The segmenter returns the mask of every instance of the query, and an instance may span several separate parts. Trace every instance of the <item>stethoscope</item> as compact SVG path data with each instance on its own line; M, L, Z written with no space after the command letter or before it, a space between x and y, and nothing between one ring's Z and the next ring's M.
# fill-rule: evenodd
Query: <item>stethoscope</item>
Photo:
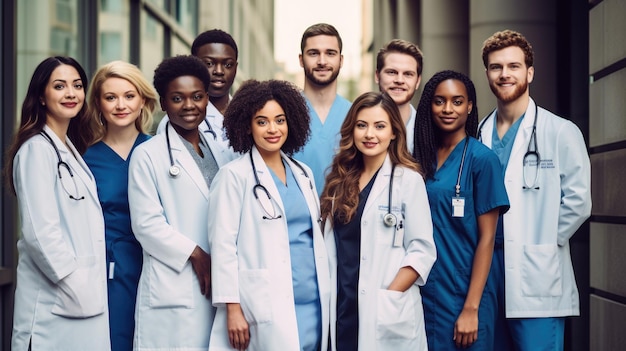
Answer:
M394 173L396 165L394 164L393 163L389 182L388 203L388 209L387 213L383 216L383 222L385 226L390 227L396 226L397 222L397 218L396 215L392 213L392 203L393 183Z
M255 178L255 184L252 190L256 200L258 201L265 214L262 218L265 220L273 220L278 219L283 217L279 213L277 216L277 212L269 192L265 186L261 184L260 180L257 174L257 171L251 150L249 153L250 161L252 168L252 172ZM293 157L287 156L302 172L309 181L311 192L313 189L313 185L311 180L303 166L297 161ZM265 193L267 200L265 200L271 204L272 209L271 213L267 209L267 207L263 200L258 195L259 190ZM317 194L314 194L314 198L318 201ZM317 207L319 208L319 204Z
M79 195L78 188L77 184L72 171L68 164L62 160L60 153L57 147L48 133L44 129L40 133L53 147L56 153L58 161L57 164L57 170L60 182L64 191L68 195L70 199L78 201L86 198ZM73 183L74 190L75 196L67 190L63 181L61 170L62 167L67 170Z
M538 109L537 105L535 103L535 114L530 137L526 152L523 157L522 161L523 161L522 173L523 179L523 190L539 190L540 188L537 184L541 158L538 150L538 146L536 132ZM529 185L527 180L526 171L527 165L532 166L534 162L535 168L536 166L535 175L532 184ZM481 132L484 125L488 118L485 118L480 124L478 130L478 140L482 142L481 136ZM494 110L490 115L494 113L495 109Z
M171 150L171 145L169 135L169 120L166 124L165 128L167 148L170 161L169 173L170 177L175 178L180 174L180 168L174 163L173 156ZM217 139L217 135L206 118L204 119L208 129L203 133L208 133L212 134L215 140Z

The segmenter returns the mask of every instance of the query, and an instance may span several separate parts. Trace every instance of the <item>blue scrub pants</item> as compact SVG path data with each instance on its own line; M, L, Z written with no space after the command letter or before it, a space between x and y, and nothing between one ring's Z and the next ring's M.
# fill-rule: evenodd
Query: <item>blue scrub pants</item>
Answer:
M564 333L565 317L533 318L511 318L507 319L505 316L504 285L504 251L500 245L496 245L494 257L495 264L491 266L495 271L497 279L498 312L495 327L495 350L508 351L562 351L564 347Z

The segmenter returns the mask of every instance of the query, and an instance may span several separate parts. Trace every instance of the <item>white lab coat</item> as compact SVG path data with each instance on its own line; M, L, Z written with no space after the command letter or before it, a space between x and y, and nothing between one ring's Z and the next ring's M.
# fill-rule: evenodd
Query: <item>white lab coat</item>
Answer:
M75 189L70 174L62 167L62 180L58 177L57 169L58 157L51 144L41 135L34 135L21 146L13 161L13 177L16 189L21 225L21 235L17 244L19 255L15 296L12 351L27 351L31 341L33 350L81 351L86 350L110 350L106 281L104 228L104 221L97 193L94 177L70 141L66 139L69 150L49 127L45 125L44 129L58 148L62 159L72 170L77 189ZM85 198L78 201L71 199L62 186L61 180L72 195Z
M128 192L133 233L143 247L143 266L138 288L135 321L134 350L207 350L210 331L214 316L214 310L209 299L202 295L197 277L188 258L197 245L209 254L207 235L208 186L199 168L173 127L168 125L173 162L180 167L180 174L174 179L169 174L170 162L165 133L156 135L136 148L131 157L129 168L129 188Z
M382 219L388 210L389 183L392 165L388 155L375 180L365 205L361 220L361 256L358 285L359 317L358 345L360 351L388 351L411 350L422 351L427 349L422 302L419 286L424 285L436 258L436 253L430 209L424 181L419 173L401 166L397 166L394 173L392 201L392 212L396 215L398 222L402 221L404 229L403 239L399 246L393 247L395 228L385 226ZM331 335L332 349L336 351L337 257L334 232L331 221L326 220L324 233L330 261L331 277ZM401 267L411 267L420 274L418 279L406 292L388 291L388 287ZM400 230L397 235L402 235Z
M273 350L300 351L294 300L288 231L284 207L270 171L254 146L252 152L259 179L269 192L277 215L283 216L274 220L262 219L265 213L253 194L253 188L256 184L248 152L222 168L214 180L210 195L209 213L214 214L209 224L209 236L212 252L212 282L213 304L218 307L211 335L210 350L231 350L228 336L225 303L240 303L249 326L251 338L248 350L268 351ZM322 334L321 351L327 350L330 294L328 260L319 222L319 206L311 170L301 162L309 177L289 159L283 155L283 159L295 176L306 200L313 222L313 235L316 269L322 312ZM259 198L264 201L268 198L259 189ZM267 203L267 210L271 211L271 205Z
M579 298L570 253L569 239L591 214L590 175L590 163L583 137L579 129L571 122L559 117L544 109L538 108L536 136L541 161L537 184L540 189L524 190L522 171L523 157L527 150L535 116L535 102L531 99L516 136L505 174L505 184L511 206L503 218L504 233L506 317L511 318L555 317L579 315ZM491 113L481 128L482 142L491 148L495 113ZM529 184L534 178L533 172L528 180Z

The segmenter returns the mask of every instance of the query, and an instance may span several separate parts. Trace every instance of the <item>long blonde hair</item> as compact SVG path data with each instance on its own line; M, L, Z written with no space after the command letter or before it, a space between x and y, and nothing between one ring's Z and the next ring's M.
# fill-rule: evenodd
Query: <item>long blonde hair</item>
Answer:
M158 103L158 97L156 93L141 71L134 65L130 63L122 61L113 61L100 67L93 77L89 91L87 116L89 120L90 145L100 141L106 135L107 127L107 122L101 116L100 98L102 93L102 86L105 81L110 78L118 78L126 80L132 84L136 89L141 98L146 101L139 116L135 122L135 126L139 132L145 134L149 133L153 123L153 115Z
M325 186L321 196L321 212L323 220L338 220L344 223L350 222L356 211L359 199L359 179L364 167L362 154L355 145L354 138L354 131L357 119L361 110L379 105L388 114L393 132L397 137L389 143L388 151L389 157L393 165L400 165L412 169L421 173L421 168L413 159L406 146L406 130L397 106L393 100L385 93L369 92L361 95L354 101L343 123L340 131L341 137L339 151L333 160L330 172L326 178Z

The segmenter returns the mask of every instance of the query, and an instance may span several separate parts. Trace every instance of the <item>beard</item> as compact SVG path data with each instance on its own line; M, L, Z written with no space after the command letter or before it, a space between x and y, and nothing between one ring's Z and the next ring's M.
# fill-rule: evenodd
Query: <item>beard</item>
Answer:
M507 94L503 93L495 83L490 83L490 88L498 100L507 103L514 101L523 95L527 90L529 85L527 78L523 82L519 82L515 84L515 89L511 92Z
M315 75L314 69L310 69L306 67L305 67L304 71L306 79L316 85L321 86L326 86L334 82L337 78L339 73L339 69L335 70L333 70L331 74L328 78L322 79L317 78Z

